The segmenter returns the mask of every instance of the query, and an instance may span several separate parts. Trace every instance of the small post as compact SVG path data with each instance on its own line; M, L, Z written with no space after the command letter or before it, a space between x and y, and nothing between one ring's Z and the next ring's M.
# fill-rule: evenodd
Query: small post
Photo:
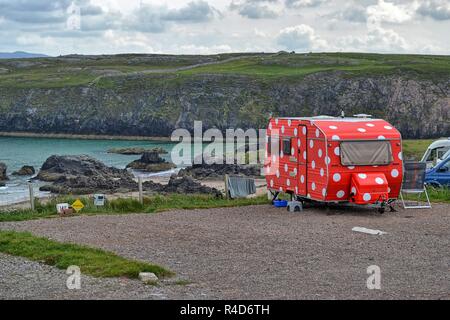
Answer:
M230 198L229 193L228 176L229 178L228 174L225 174L224 180L225 184L225 195L226 199L229 199Z
M139 176L138 178L139 194L139 201L142 205L143 203L143 181L142 176Z
M29 188L30 205L32 211L36 210L35 209L35 202L34 193L33 184L31 182L28 184Z

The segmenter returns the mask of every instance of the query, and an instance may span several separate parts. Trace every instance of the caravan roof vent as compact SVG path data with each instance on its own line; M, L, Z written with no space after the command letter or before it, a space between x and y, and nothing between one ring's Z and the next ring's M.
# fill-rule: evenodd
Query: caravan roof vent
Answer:
M357 114L353 116L356 118L371 118L372 116L373 115L365 114Z
M315 116L312 118L317 119L334 119L335 117L327 115L318 115L320 116Z

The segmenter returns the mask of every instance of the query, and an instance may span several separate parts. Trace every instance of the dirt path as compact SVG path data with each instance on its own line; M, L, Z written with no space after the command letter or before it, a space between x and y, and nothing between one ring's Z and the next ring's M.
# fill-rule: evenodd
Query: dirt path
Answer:
M89 86L96 84L100 80L104 78L108 78L128 76L135 76L152 74L173 73L190 70L196 68L214 65L219 65L224 64L235 61L244 59L261 57L257 55L246 55L244 56L239 56L217 61L208 62L179 67L162 69L150 69L139 71L125 73L121 74L117 74L103 75L99 76L92 81Z
M344 210L308 209L304 212L295 214L268 206L169 212L156 215L98 216L34 221L0 224L0 229L27 230L39 235L44 235L60 241L81 243L114 251L123 256L153 262L166 266L177 273L179 277L195 282L192 286L183 286L171 293L167 298L209 298L252 299L357 299L450 299L450 205L435 205L433 210L414 210L380 215L372 211L349 209ZM378 265L382 271L381 290L367 290L367 266ZM379 229L388 233L381 236L373 236L350 231L355 226Z

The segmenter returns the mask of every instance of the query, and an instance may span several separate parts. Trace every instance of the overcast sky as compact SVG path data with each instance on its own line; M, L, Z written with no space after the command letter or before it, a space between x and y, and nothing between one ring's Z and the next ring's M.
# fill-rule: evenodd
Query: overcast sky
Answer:
M450 54L450 0L364 0L360 1L326 0L118 0L0 0L0 52L20 50L55 55L74 53L91 54L134 52L139 53L161 53L204 54L228 52L272 52L283 50L302 52L340 51L406 53Z

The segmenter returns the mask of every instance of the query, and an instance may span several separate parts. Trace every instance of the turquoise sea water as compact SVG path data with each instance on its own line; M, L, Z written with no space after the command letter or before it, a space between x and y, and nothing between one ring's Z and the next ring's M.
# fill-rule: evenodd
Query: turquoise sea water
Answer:
M107 150L113 148L140 146L147 147L161 147L170 152L174 145L169 143L164 143L145 141L102 140L82 140L62 139L27 138L0 137L0 162L4 162L8 168L8 174L11 180L6 183L6 187L0 187L0 204L7 202L16 202L27 196L27 180L30 177L15 177L10 174L25 165L32 165L38 171L47 158L53 155L78 155L85 154L93 157L105 163L106 165L120 168L124 168L129 163L139 158L139 156L132 156L113 154L108 154ZM166 159L170 159L170 155L163 155Z

